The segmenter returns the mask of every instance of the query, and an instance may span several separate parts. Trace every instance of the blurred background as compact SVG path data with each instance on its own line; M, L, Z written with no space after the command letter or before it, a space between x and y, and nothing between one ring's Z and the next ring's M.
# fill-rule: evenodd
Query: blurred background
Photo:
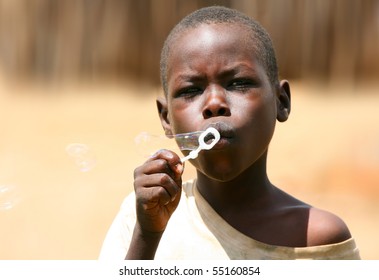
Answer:
M146 148L174 145L157 137L146 145L136 145L135 137L144 130L157 136L163 135L155 108L155 99L161 92L159 81L159 56L162 45L171 28L184 16L201 7L218 4L238 9L259 20L272 36L277 54L281 77L289 80L292 86L292 112L288 122L278 125L269 153L269 175L273 183L303 200L337 214L345 220L357 242L363 259L379 259L379 241L376 236L379 229L379 117L377 108L379 104L379 0L284 0L280 1L228 0L221 1L147 0L0 0L0 259L96 259L107 231L123 199L133 188L133 169L145 160ZM194 169L188 164L184 175L187 180L194 176Z

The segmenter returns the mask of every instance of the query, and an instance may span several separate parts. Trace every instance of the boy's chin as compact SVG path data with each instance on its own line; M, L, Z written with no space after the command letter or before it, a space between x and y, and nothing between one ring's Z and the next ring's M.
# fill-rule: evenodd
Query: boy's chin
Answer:
M226 167L222 167L218 165L218 166L207 167L197 168L198 172L199 172L204 176L212 180L220 182L229 182L237 178L240 174L239 170L235 168Z

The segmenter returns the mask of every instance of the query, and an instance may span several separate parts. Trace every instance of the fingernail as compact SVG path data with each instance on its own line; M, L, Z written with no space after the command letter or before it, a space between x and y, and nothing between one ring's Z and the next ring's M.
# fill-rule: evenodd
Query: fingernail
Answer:
M182 163L178 163L175 167L177 171L180 175L183 173L184 169L184 167Z

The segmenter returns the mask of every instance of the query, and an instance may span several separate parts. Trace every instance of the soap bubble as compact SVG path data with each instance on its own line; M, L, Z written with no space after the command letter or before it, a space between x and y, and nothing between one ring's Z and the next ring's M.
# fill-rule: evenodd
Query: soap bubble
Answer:
M193 132L187 133L173 135L172 137L174 138L180 150L185 151L183 150L191 151L195 150L198 148L199 144L199 137L203 131L197 131Z
M147 132L143 132L135 137L135 142L138 149L140 153L146 157L150 156L160 149L180 150L184 151L185 150L189 151L196 150L199 144L198 139L202 131L198 131L194 132L186 133L166 136L167 135L154 135Z
M94 155L88 146L84 144L80 143L71 143L66 147L66 151L68 154L74 161L76 165L82 173L83 172L87 172L94 168L96 164L96 159Z
M147 158L148 157L152 155L158 150L164 148L168 149L172 149L173 145L172 141L165 136L163 136L153 135L146 132L143 132L136 136L134 140L138 151L141 155Z
M12 209L20 201L20 197L19 193L17 189L14 185L0 185L0 211L4 211Z

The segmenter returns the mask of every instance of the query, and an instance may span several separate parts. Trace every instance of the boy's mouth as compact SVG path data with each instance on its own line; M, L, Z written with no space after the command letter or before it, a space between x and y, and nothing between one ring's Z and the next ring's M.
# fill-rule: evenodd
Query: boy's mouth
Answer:
M221 136L222 137L226 138L230 138L234 136L235 134L235 129L230 124L223 122L218 122L214 123L211 123L205 128L212 127L218 130Z
M230 124L223 122L215 122L217 123L212 123L207 126L204 130L205 130L210 127L212 127L214 128L220 133L221 139L219 142L221 144L216 144L216 146L218 146L222 144L222 142L228 141L232 138L234 138L236 133L234 128ZM211 135L207 135L204 140L205 140L206 143L210 143L214 138L214 136L210 134Z

